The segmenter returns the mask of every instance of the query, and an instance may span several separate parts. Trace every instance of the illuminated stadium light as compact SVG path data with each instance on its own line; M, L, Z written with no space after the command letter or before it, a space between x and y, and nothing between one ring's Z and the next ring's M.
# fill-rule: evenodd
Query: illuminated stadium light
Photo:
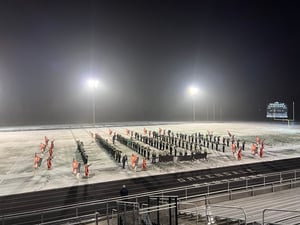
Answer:
M99 87L99 80L93 79L89 79L87 82L87 83L89 87L94 89Z
M92 89L93 93L92 92L93 97L92 95L92 100L93 116L93 125L95 125L96 121L95 115L96 113L95 95L95 91L99 86L100 83L99 80L93 79L89 79L87 82L89 88Z
M194 86L190 86L188 89L189 94L192 98L193 104L193 121L197 120L196 119L195 104L195 97L199 92L199 91L198 87Z
M198 94L199 90L198 88L194 86L190 86L188 90L189 94L192 96L194 96Z

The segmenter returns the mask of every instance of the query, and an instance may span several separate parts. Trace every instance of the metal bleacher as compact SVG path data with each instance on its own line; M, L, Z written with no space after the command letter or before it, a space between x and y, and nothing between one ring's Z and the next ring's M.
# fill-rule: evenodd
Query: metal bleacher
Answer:
M178 203L178 211L171 214L186 217L186 221L178 224L213 224L211 223L232 225L243 224L251 224L256 225L260 224L285 225L291 224L292 225L300 224L300 187L299 170L293 170L276 173L260 175L235 179L228 179L218 182L205 183L172 188L127 196L125 200L132 204L148 205L138 210L142 220L150 225L149 218L145 217L149 211L157 208L156 203L151 208L145 196L158 196L162 199L168 196L176 196ZM116 197L101 200L91 201L87 203L76 204L67 206L15 214L7 215L0 217L0 223L5 224L17 224L15 221L22 221L18 224L24 224L24 220L29 222L25 224L43 224L45 225L68 224L90 224L93 222L97 224L101 221L107 221L103 224L112 224L116 217L118 210L118 201L124 202L123 197ZM173 201L163 208L160 205L159 210L168 210L173 207ZM60 215L68 213L68 218L61 218ZM131 214L132 207L125 210Z
M226 206L239 207L245 209L247 219L247 223L255 223L253 222L262 223L262 210L269 208L282 209L294 211L300 209L300 198L294 196L300 196L300 188L294 189L267 194L244 198L236 200L228 201L217 204L220 206ZM216 215L219 217L223 217L242 220L244 215L230 208L214 207L213 208L213 204L210 208L211 214ZM280 221L291 219L295 216L295 213L281 212L274 213L270 213L265 217L265 221L276 224ZM300 223L300 210L298 213L298 223ZM282 222L286 225L288 223Z
M239 221L232 224L252 224L293 225L300 224L300 187L295 184L295 188L287 189L266 194L260 194L249 197L223 201L211 204L210 202L210 198L207 198L207 204L197 207L197 210L193 208L182 210L181 213L188 213L195 217L199 217L206 218L207 225L211 223L211 220L214 221L225 219L232 221ZM287 186L283 183L277 185L277 188ZM194 213L197 212L197 215Z

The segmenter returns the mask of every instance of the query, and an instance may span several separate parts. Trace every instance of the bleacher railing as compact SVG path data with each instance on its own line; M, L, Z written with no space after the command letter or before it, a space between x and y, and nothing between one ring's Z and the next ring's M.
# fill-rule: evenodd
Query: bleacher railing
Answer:
M209 209L214 208L220 208L231 209L236 210L235 214L236 213L239 211L243 214L244 218L243 224L247 224L247 215L245 210L243 209L245 208L239 207L226 206L212 205L207 205L206 203L205 210L206 220L206 224L208 224L212 221L210 221L212 215L213 216L209 211Z
M294 217L294 218L298 218L297 220L299 223L300 211L288 210L273 209L267 208L268 209L264 209L262 213L262 225L267 224L269 224L270 222L270 221L266 222L265 217L266 217L266 213L269 212L278 213L276 214L281 213L287 213L291 214L293 213L296 215L289 215L289 216L285 218L281 217L281 221L275 221L271 222L273 224L285 224L285 220L286 220L290 219Z
M106 218L108 221L111 214L112 214L112 210L116 208L115 202L119 200L133 200L141 204L145 203L145 196L154 195L174 195L178 196L178 201L190 201L195 198L204 200L209 197L220 195L228 196L228 198L232 198L234 193L241 191L254 191L267 186L271 187L272 191L276 191L277 185L283 184L291 188L298 187L300 175L300 170L293 170L291 171L287 171L276 173L246 177L219 181L202 184L198 184L162 190L127 196L126 198L118 197L81 203L60 207L51 208L46 210L41 210L5 215L0 215L0 220L3 224L9 224L9 221L31 219L33 224L39 223L40 224L50 224L50 221L56 221L64 219L68 216L70 218L75 218L89 214L93 215L98 211L100 214L102 219ZM56 215L57 213L60 217Z

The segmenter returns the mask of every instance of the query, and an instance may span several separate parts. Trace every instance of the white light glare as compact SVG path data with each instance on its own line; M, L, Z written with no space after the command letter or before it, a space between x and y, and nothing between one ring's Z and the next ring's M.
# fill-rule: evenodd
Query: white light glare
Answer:
M87 83L90 88L94 88L94 89L98 87L99 85L99 81L94 79L89 79L87 82Z
M193 96L197 95L199 91L199 89L198 88L194 86L190 86L188 90L190 95Z

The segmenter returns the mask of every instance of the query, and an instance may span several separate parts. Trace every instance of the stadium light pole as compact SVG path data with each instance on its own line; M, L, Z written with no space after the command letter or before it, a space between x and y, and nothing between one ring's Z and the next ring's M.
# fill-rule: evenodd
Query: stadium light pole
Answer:
M198 88L194 86L190 86L188 90L189 93L192 98L193 104L193 121L195 121L196 117L195 102L195 98L199 91L199 90Z
M95 79L89 79L87 82L87 83L89 87L92 91L92 102L93 118L93 125L95 125L96 121L95 117L96 111L95 96L95 90L98 88L99 84L99 80Z

